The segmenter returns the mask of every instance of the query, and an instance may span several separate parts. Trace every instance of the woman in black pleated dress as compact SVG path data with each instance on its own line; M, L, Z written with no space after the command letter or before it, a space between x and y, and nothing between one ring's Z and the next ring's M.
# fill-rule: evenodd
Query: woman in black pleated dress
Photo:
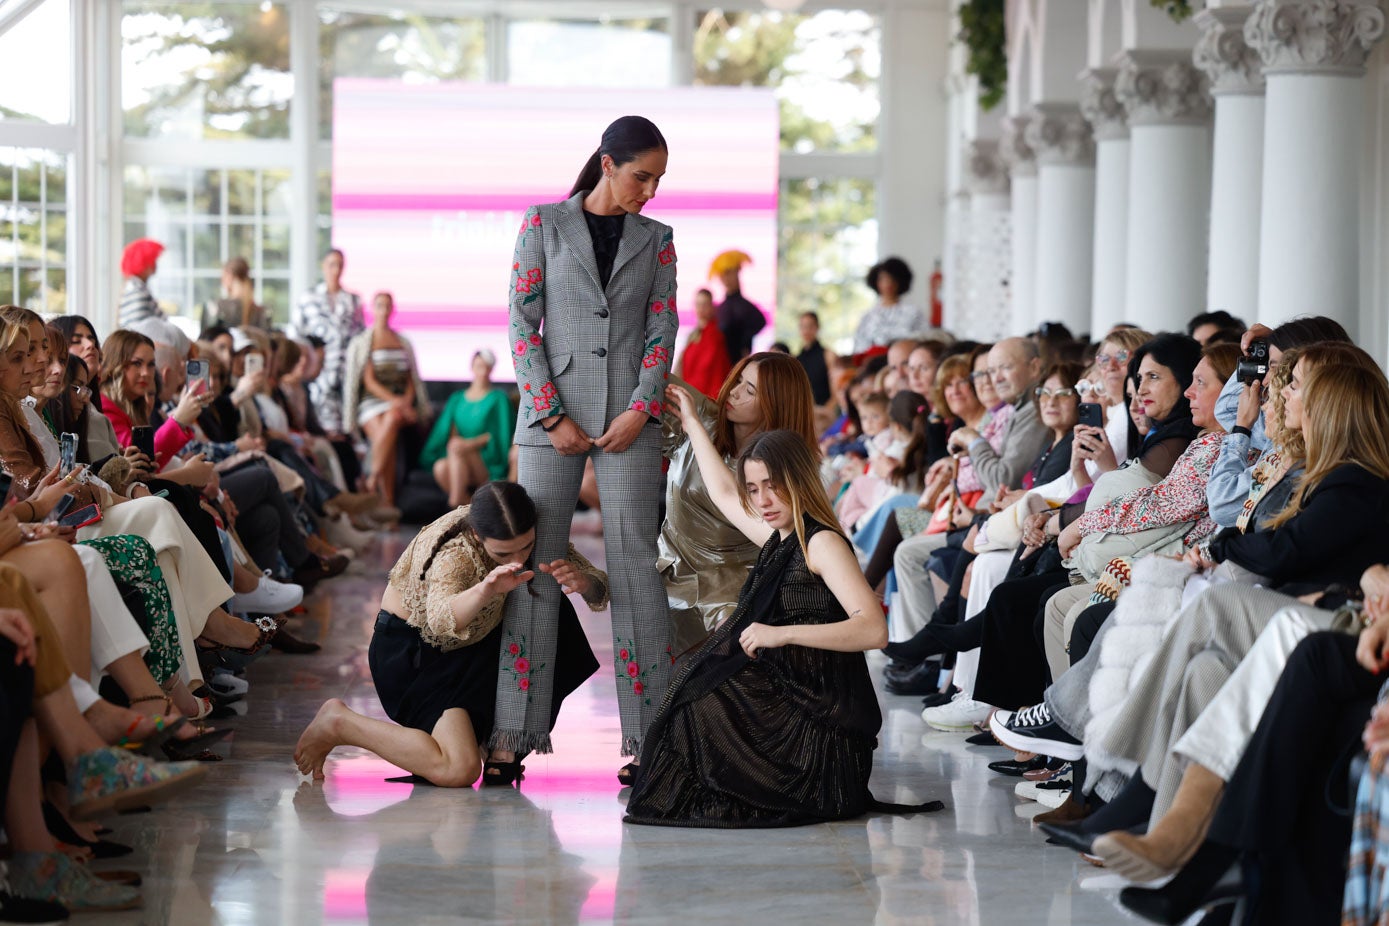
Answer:
M672 386L666 394L678 406L711 495L726 518L763 549L741 594L737 610L680 669L644 742L640 770L628 804L628 823L729 828L791 826L856 817L871 809L914 810L939 809L939 803L904 809L876 802L867 788L882 717L862 652L883 646L887 637L885 617L833 515L810 450L799 435L785 430L761 434L741 453L736 476L727 469L705 431L687 392Z

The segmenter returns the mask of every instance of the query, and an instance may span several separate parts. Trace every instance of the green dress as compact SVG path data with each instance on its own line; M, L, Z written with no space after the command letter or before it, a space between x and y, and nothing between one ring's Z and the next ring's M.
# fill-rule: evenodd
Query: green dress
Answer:
M172 602L152 545L142 537L135 535L115 535L80 542L100 552L115 582L134 589L139 595L139 606L129 607L151 645L143 657L152 676L161 687L178 673L182 659Z
M514 429L514 412L506 393L499 389L492 389L480 401L470 401L463 389L451 395L430 434L421 455L421 464L427 468L446 456L449 437L454 433L463 438L477 437L485 433L490 435L490 439L480 454L492 480L507 479L509 450Z

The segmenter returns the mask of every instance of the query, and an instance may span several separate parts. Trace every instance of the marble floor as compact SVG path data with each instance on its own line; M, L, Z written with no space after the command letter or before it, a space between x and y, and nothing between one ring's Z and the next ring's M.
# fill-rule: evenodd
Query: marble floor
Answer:
M985 769L1003 750L965 745L962 736L931 732L919 718L919 699L884 696L884 724L873 782L878 798L899 803L941 798L945 811L905 818L881 817L787 830L711 831L623 826L624 793L616 782L618 726L613 682L601 672L567 702L555 735L556 754L530 757L521 788L454 791L384 781L398 771L358 749L339 749L329 761L327 782L316 784L298 776L290 757L299 733L325 697L342 697L355 709L381 716L365 659L371 624L387 569L404 545L405 535L386 535L373 551L309 599L309 615L295 619L295 632L325 644L317 655L270 654L247 670L251 686L245 715L223 722L235 730L203 788L151 813L116 817L112 838L137 846L137 855L108 865L145 871L143 910L77 919L100 924L443 924L479 922L574 923L740 922L970 924L1097 924L1135 922L1114 900L1121 882L1065 849L1044 846L1028 819L1042 808L1015 798L1013 783ZM580 613L602 664L612 664L605 616ZM601 542L581 536L580 549L600 561ZM881 672L883 656L871 655L874 672Z

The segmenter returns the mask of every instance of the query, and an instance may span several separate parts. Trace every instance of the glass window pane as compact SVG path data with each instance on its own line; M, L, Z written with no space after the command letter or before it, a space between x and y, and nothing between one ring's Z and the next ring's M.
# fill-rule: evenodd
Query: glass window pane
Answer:
M67 248L67 216L65 206L50 206L46 211L46 246L48 253L47 260L49 264L62 264L66 262Z
M289 280L268 278L260 281L260 303L267 308L270 318L276 323L282 323L288 321L289 291Z
M694 55L695 85L772 87L780 101L782 149L794 151L869 151L877 148L876 130L880 107L881 35L877 17L865 11L826 10L804 15L767 11L739 11L712 9L696 13Z
M263 227L262 254L262 266L264 271L287 270L290 265L289 257L290 227L288 223L266 222Z
M198 317L201 311L201 307L210 302L221 297L222 291L220 276L208 276L204 274L197 277L193 280L193 294L195 311L191 313L194 317Z
M813 179L785 179L780 194L777 338L798 345L797 318L802 311L813 310L820 314L823 342L838 352L848 352L859 316L872 305L872 293L863 283L867 270L877 258L876 189L873 180L858 178L823 180Z
M25 267L17 270L19 280L18 305L37 311L43 311L42 286L42 272L36 267Z
M445 18L416 15L405 16L356 12L320 5L320 138L330 139L333 108L333 79L340 77L364 77L397 78L418 83L441 81L480 81L486 79L485 22L479 18Z
M47 196L48 202L64 202L66 198L67 159L63 156L50 152L45 159Z
M67 310L66 283L66 270L61 268L47 270L47 290L45 294L43 312L55 314L65 314Z
M509 22L507 27L508 83L515 85L542 86L568 86L579 85L617 87L669 85L671 72L671 47L668 18L621 19L605 17L601 20L520 19Z
M228 228L228 257L242 256L255 270L256 244L255 228L254 224L230 224Z
M72 83L70 0L45 0L0 36L0 119L31 121L53 124L71 123Z
M292 213L291 202L292 191L289 180L289 172L280 170L267 170L262 173L262 211L264 215L288 216Z
M223 262L220 225L198 222L193 227L194 268L200 270L210 268L220 268Z
M7 303L12 303L16 297L14 292L15 272L13 268L9 266L0 267L0 299ZM0 242L0 246L3 246L4 242Z
M227 172L228 193L227 200L227 210L228 214L252 216L256 214L256 172L251 170L232 170Z
M288 9L281 3L210 2L182 3L169 0L125 0L122 22L122 98L127 135L139 137L199 139L238 138L287 138L289 106L294 87L289 62Z
M222 170L192 170L193 186L193 213L205 216L219 216L222 210Z

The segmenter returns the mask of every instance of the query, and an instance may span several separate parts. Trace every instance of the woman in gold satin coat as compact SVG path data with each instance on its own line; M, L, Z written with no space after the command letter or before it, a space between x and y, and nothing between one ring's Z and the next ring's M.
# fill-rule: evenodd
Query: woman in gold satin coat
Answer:
M668 408L662 417L664 452L669 461L666 495L666 514L659 539L657 566L666 587L672 624L673 654L677 656L693 648L735 610L740 591L760 550L724 518L710 496L681 423L678 409ZM820 457L813 421L814 403L811 385L800 363L789 355L760 351L736 363L713 401L694 392L700 416L730 470L739 453L757 433L786 428L802 435L817 462ZM670 381L683 385L676 376Z

